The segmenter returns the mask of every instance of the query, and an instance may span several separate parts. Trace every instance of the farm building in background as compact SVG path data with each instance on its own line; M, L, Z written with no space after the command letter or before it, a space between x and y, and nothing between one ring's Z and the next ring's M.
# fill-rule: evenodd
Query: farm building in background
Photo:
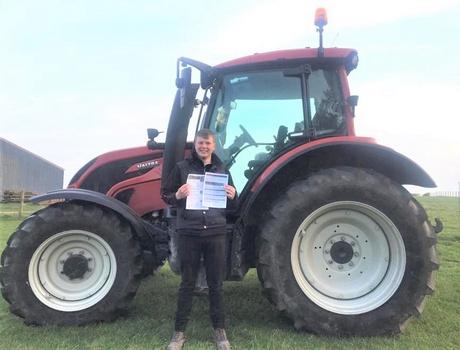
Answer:
M51 190L63 188L64 169L4 139L0 137L0 200L3 200L5 193L23 191L35 194L40 194Z

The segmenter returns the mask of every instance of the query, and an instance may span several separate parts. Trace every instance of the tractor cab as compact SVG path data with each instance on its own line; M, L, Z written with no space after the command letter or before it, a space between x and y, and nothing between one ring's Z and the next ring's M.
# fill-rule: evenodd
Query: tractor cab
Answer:
M202 126L215 131L217 143L216 153L231 171L240 190L242 190L247 180L251 179L260 168L296 145L316 139L333 136L346 135L348 131L340 81L337 71L315 68L305 64L294 68L278 68L255 70L244 72L233 72L223 75L213 92L212 108L203 120Z
M319 58L317 49L306 48L265 53L241 58L212 67L187 58L180 58L178 62L178 82L179 90L177 98L178 110L183 109L187 110L187 90L201 91L202 97L197 98L193 96L188 98L189 104L193 104L192 110L198 108L198 121L194 128L207 128L216 133L216 153L231 171L237 188L241 192L258 171L262 170L287 151L301 144L317 140L338 136L354 135L353 118L353 110L356 104L357 97L349 94L347 75L357 64L357 52L351 49L323 49L323 56ZM191 82L191 66L200 70L200 84L199 88ZM181 123L188 122L191 116L181 116ZM174 133L175 147L177 147L177 133ZM171 114L171 120L181 113ZM179 66L186 66L181 72Z

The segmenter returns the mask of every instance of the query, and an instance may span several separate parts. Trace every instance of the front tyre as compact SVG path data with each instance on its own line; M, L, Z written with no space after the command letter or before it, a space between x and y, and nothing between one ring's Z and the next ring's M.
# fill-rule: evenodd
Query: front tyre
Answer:
M10 237L1 258L2 267L0 273L2 288L2 295L11 304L10 308L13 313L23 318L26 324L37 324L81 325L101 321L112 321L128 309L141 281L141 250L130 226L115 213L89 203L66 202L53 205L39 211L26 219Z
M259 239L259 256L258 273L266 295L279 309L295 322L295 328L308 330L321 335L350 335L373 336L403 331L410 317L421 313L426 295L433 293L438 260L436 248L436 236L424 210L403 187L372 171L342 167L323 171L290 186L287 192L276 199L263 225Z

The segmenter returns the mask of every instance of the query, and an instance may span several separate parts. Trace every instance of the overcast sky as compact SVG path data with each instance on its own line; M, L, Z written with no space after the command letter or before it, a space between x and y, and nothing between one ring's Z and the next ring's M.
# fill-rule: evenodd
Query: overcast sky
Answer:
M356 128L359 135L376 137L380 143L391 147L415 161L431 175L438 185L437 189L412 189L418 193L459 190L460 177L460 139L459 126L460 77L458 66L460 54L460 0L379 1L235 0L230 1L184 0L80 0L0 0L0 136L40 156L65 169L64 187L78 169L98 154L122 148L145 145L148 126L165 130L175 92L176 59L181 56L190 57L212 65L251 53L318 45L318 39L313 20L315 8L327 7L329 23L325 28L324 45L357 48L360 58L360 65L349 77L352 94L360 96L357 109Z

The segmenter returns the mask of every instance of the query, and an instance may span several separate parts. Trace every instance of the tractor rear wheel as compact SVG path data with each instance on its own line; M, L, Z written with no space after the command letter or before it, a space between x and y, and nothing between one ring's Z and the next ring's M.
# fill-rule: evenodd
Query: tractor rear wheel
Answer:
M426 295L434 292L436 272L439 266L436 244L436 235L424 209L403 187L380 174L372 171L345 167L323 170L304 180L292 184L286 192L275 200L270 211L263 221L259 237L258 275L266 295L273 304L294 322L295 327L323 335L349 335L372 336L402 332L411 316L417 316L422 312Z
M13 313L23 318L26 324L41 325L47 324L66 325L81 325L102 321L112 321L129 308L141 281L142 262L140 246L129 225L113 212L89 203L64 202L49 206L37 212L21 223L9 239L1 258L0 276L3 296L11 304L10 308Z

